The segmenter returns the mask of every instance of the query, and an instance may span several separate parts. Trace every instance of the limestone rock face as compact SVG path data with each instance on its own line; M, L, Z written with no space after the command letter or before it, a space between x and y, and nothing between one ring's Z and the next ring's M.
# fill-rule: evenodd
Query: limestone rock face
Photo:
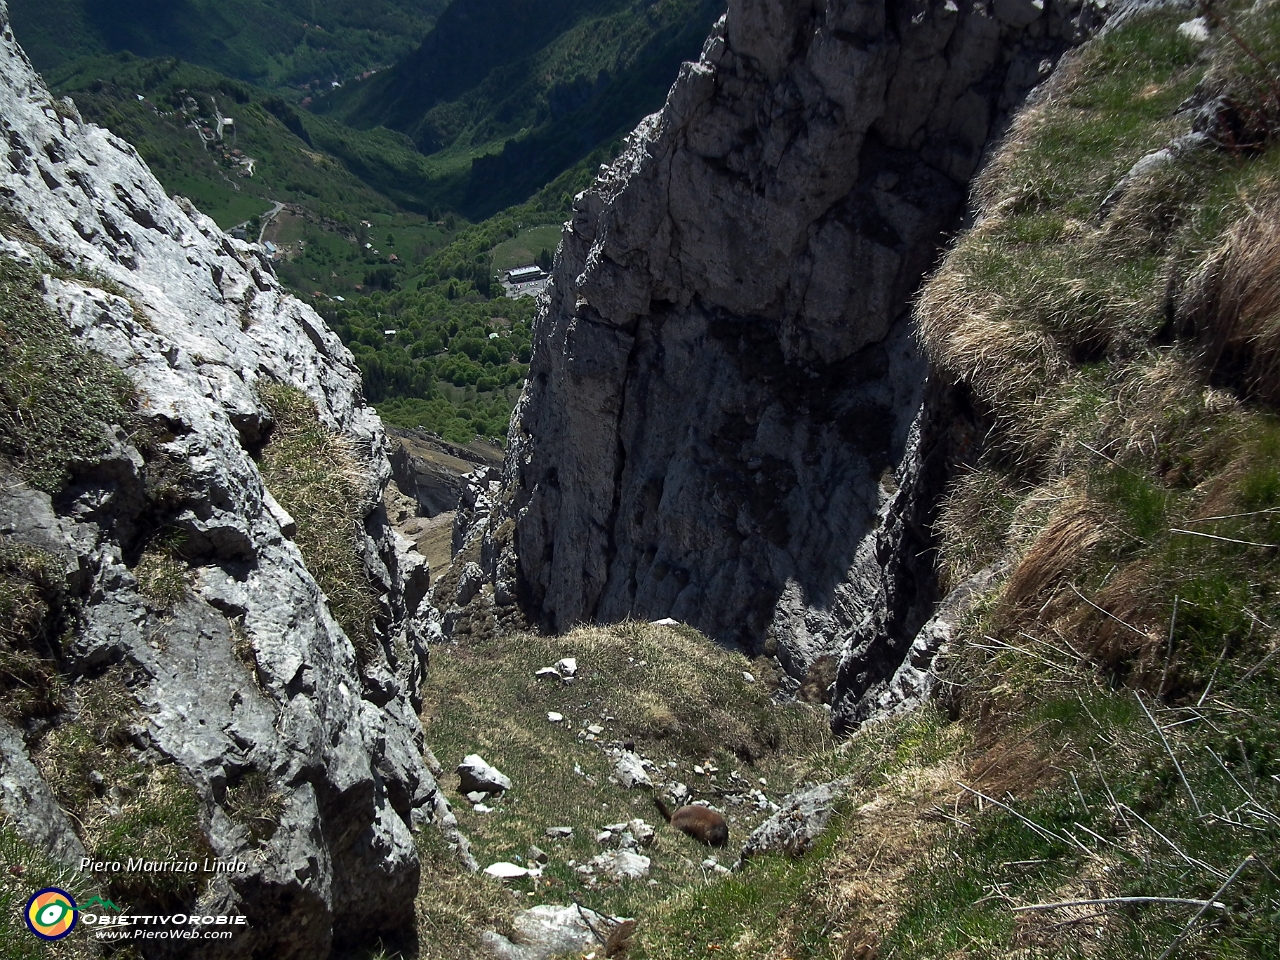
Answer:
M582 906L539 905L517 914L512 924L516 933L515 941L491 931L481 933L481 941L488 954L500 960L545 960L570 954L580 954L598 946L600 931L609 931L611 920Z
M1025 95L1099 19L1095 8L1062 2L959 0L732 0L695 63L684 64L662 111L642 121L619 156L576 201L538 315L530 377L515 413L501 484L464 492L454 546L478 542L496 591L558 631L580 622L671 617L753 652L774 652L797 678L821 655L843 657L838 697L854 697L894 671L935 597L925 549L940 442L946 439L946 391L927 385L927 365L908 328L909 299L959 217L984 151Z
M0 252L45 270L46 302L65 319L77 341L116 362L138 388L141 431L117 431L108 455L76 467L71 483L53 498L6 477L0 497L0 533L65 561L68 593L81 607L80 626L66 654L72 682L115 664L139 707L133 740L153 763L173 763L199 796L201 826L216 857L249 861L249 871L213 878L196 905L201 913L244 913L250 918L249 930L206 951L196 940L181 943L185 957L325 957L333 945L409 925L421 869L410 829L453 818L422 758L422 732L413 703L424 663L416 606L426 591L426 563L389 527L379 499L391 471L382 425L364 402L353 358L315 312L283 291L257 247L231 240L187 202L168 198L132 147L106 131L82 122L70 100L55 102L20 51L0 0ZM360 663L293 541L297 526L266 489L253 457L273 425L254 388L265 381L293 385L313 400L322 424L348 437L367 473L368 499L360 541L365 569L378 594L376 649ZM50 814L51 795L26 755L25 732L0 727L0 802L20 833L55 857L72 858L80 848L67 817ZM184 598L164 614L145 601L132 567L148 535L162 527L180 532L190 564ZM283 799L278 826L269 839L255 838L223 808L230 789L251 772L265 774ZM144 492L159 461L183 466L182 484L161 510Z
M802 857L826 830L837 804L849 791L854 784L847 778L801 789L784 799L779 810L753 831L744 845L738 861L738 867L751 859L767 853L784 854L791 857Z

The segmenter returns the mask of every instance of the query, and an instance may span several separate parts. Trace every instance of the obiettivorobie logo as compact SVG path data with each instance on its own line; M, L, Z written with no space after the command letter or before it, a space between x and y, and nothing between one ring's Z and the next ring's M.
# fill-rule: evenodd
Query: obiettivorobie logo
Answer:
M59 940L69 935L76 926L78 910L75 900L67 891L54 887L49 887L36 892L28 901L25 914L27 924L32 933L44 940L51 941Z
M168 915L130 914L110 900L100 896L92 896L79 906L69 892L61 888L49 887L38 891L27 901L25 917L29 930L42 940L55 941L65 938L77 927L79 920L99 939L119 940L128 939L214 940L231 938L238 928L248 926L248 917L243 915L172 914Z

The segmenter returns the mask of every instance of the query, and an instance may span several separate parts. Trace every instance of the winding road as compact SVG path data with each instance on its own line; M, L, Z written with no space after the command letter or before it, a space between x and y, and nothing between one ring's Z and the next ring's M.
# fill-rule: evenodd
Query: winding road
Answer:
M257 242L261 244L267 228L272 221L284 207L283 203L272 201L273 205L273 209L260 217L261 226Z

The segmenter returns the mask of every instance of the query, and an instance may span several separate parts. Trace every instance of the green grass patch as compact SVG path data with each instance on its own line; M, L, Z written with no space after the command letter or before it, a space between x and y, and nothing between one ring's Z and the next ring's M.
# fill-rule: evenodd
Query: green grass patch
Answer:
M74 343L63 322L42 300L40 272L0 257L0 398L0 451L33 486L51 492L65 484L75 466L101 456L109 447L107 425L123 423L134 400L134 386L112 363Z
M548 255L553 256L559 244L562 226L558 224L547 224L523 230L515 237L498 244L492 251L492 260L494 271L500 274L515 267L532 264L538 261L545 250Z
M955 950L980 949L990 956L1046 956L1157 957L1177 938L1196 908L1172 902L1126 902L1123 898L1216 899L1226 906L1206 913L1174 956L1266 957L1274 950L1274 923L1280 909L1280 883L1270 869L1280 848L1280 792L1268 775L1275 761L1258 759L1272 754L1279 728L1273 710L1258 710L1261 684L1223 700L1210 700L1193 711L1148 704L1164 729L1162 739L1131 691L1076 690L1074 695L1047 698L1030 715L1035 728L1049 732L1049 749L1057 757L1058 777L1026 799L999 798L1017 813L990 805L984 814L970 801L910 879L912 898L899 923L882 946L882 957L939 957ZM1015 906L1097 899L1100 904L1021 913ZM1238 879L1223 892L1220 885L1243 863Z
M150 606L163 613L171 613L187 594L187 565L180 556L181 538L159 537L152 540L144 550L133 570L138 583L138 590Z
M64 595L64 577L61 565L53 555L0 536L0 711L6 719L19 723L33 717L55 713L62 708L64 682L59 669L62 642L68 616Z
M27 928L23 915L28 900L36 891L49 887L57 887L70 893L79 905L101 892L90 875L59 864L22 839L7 818L0 816L0 951L7 960L48 960L51 956L63 960L87 960L103 955L99 946L86 935L83 926L65 940L53 944L39 940ZM112 954L122 960L137 958L132 948Z

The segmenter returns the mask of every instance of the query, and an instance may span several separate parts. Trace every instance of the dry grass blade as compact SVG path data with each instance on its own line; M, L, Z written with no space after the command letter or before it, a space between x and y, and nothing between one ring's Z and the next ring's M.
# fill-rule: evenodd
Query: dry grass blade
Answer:
M1203 816L1203 812L1198 799L1188 783L1186 776L1171 747L1166 737L1163 729L1151 713L1141 695L1139 691L1135 690L1134 695L1147 718L1155 729L1168 754L1183 785L1191 799L1198 816Z
M1280 545L1257 542L1220 536L1201 532L1178 528L1170 528L1170 533L1197 537L1241 545L1272 549L1280 549Z
M1237 384L1251 394L1271 404L1280 402L1280 222L1275 205L1251 210L1228 230L1223 241L1189 283L1178 309L1185 324L1195 331L1203 346L1203 360L1213 376Z
M1037 823L1014 809L1010 806L962 783L957 780L957 785L963 790L972 794L1002 809L1011 814L1038 835L1046 839L1078 847L1087 854L1093 853L1073 836L1060 834Z
M1206 911L1211 907L1222 909L1222 905L1216 902L1218 898L1254 859L1254 855L1250 853L1233 872L1210 897L1208 901L1204 902L1178 935L1169 945L1157 960L1167 960L1174 950L1189 934L1195 924Z
M1225 910L1225 904L1215 902L1211 900L1198 900L1194 899L1144 896L1073 900L1021 906L1011 908L1013 913L1062 909L1081 906L1097 906L1139 904L1165 904L1195 906L1200 907L1202 911L1211 908Z

